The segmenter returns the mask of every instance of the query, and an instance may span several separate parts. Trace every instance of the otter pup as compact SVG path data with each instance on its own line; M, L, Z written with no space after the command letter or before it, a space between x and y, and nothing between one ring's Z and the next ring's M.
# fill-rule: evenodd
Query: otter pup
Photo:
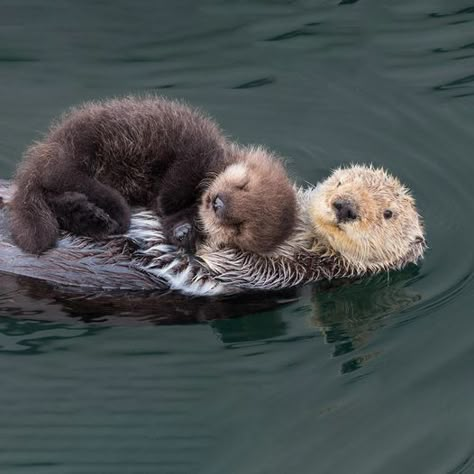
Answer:
M240 147L227 141L216 124L200 112L181 103L156 97L139 98L130 97L94 103L87 103L71 111L52 127L45 139L28 149L16 175L17 190L11 203L10 223L13 240L21 249L37 255L54 246L61 228L76 234L98 238L126 232L130 223L130 205L150 207L161 217L168 240L181 247L193 248L197 238L210 237L215 244L235 246L252 252L269 253L292 233L296 217L296 201L294 189L281 163L273 155L262 148Z

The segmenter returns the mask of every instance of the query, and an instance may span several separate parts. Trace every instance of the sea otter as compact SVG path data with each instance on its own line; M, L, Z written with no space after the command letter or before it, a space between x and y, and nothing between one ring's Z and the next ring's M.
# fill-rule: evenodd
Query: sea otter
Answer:
M296 199L293 187L280 160L264 148L242 147L228 141L214 121L184 104L158 97L129 97L99 102L90 102L72 110L53 126L45 138L27 151L15 178L17 190L11 204L10 223L13 240L22 250L39 255L56 244L60 229L97 239L126 232L130 223L130 205L150 207L161 217L167 239L179 247L193 248L197 238L210 236L215 244L233 246L257 253L269 253L292 233L296 217Z
M159 219L151 211L143 210L133 214L131 228L126 235L113 237L100 242L64 234L58 247L48 252L40 259L24 254L8 241L6 220L0 222L0 271L24 275L65 285L87 286L91 288L124 289L175 289L191 295L212 295L229 294L253 290L279 290L325 279L362 276L401 268L422 258L426 247L422 222L408 189L384 170L363 166L354 166L337 170L318 186L298 189L298 214L295 232L268 257L232 248L219 248L211 241L200 247L195 258L169 245ZM10 189L5 185L0 193L8 203Z

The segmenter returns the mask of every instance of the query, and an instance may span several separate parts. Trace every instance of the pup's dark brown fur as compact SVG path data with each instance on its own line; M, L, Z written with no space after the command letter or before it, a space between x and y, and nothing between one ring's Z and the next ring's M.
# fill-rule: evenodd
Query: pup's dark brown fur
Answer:
M126 232L130 221L130 204L152 207L162 218L169 239L177 245L192 247L199 233L194 224L201 204L201 197L206 188L232 163L245 161L245 153L239 152L240 148L228 143L215 123L198 112L181 103L154 97L140 99L131 97L98 103L88 103L72 111L50 130L46 138L29 149L16 175L17 191L11 204L11 229L13 238L19 247L31 253L40 253L55 245L60 228L79 234L100 238L109 234ZM264 235L274 235L278 238L260 242L258 248L244 245L245 250L258 251L270 251L291 233L296 216L296 202L292 190L281 203L282 213L278 213L278 218L265 218L260 225L266 228ZM255 191L255 207L249 215L262 217L264 209L272 209L274 197ZM291 184L283 171L269 179L268 185L274 189L291 190ZM238 211L245 214L245 208ZM233 242L238 246L239 240ZM284 215L283 222L279 218Z

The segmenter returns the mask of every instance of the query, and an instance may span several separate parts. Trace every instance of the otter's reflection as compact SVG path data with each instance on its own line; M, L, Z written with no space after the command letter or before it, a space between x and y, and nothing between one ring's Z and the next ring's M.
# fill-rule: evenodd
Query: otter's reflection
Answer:
M419 267L412 266L403 271L380 275L355 281L335 281L321 284L313 290L312 301L313 314L310 321L321 330L327 343L333 346L333 357L345 355L366 345L375 332L385 325L389 316L406 310L421 300L421 295L410 288L410 283L416 280L419 273ZM342 373L351 372L358 369L375 354L356 357L343 363L341 369Z
M297 317L294 311L275 311L291 303L305 310L297 314L309 319L313 329L323 333L326 342L333 347L332 353L333 357L342 356L365 346L375 332L383 326L390 315L406 310L418 302L422 297L412 289L410 284L418 278L419 269L414 266L402 271L354 281L342 280L322 283L313 286L279 292L247 294L223 298L193 298L170 292L85 293L73 288L58 288L46 283L24 277L0 275L0 284L3 291L0 300L0 315L24 319L44 320L49 322L74 320L101 326L146 324L161 325L211 322L212 328L224 343L262 340L285 336ZM350 372L362 366L370 356L365 355L343 362L342 372Z
M47 283L25 277L6 275L0 275L0 283L4 301L0 303L0 315L55 321L76 319L80 322L113 325L141 324L145 323L157 325L197 323L237 317L274 309L295 300L297 293L294 289L280 292L247 294L230 297L209 298L200 297L193 298L172 292L104 292L86 293L82 290L64 287L56 287ZM276 327L280 327L281 323L276 323Z

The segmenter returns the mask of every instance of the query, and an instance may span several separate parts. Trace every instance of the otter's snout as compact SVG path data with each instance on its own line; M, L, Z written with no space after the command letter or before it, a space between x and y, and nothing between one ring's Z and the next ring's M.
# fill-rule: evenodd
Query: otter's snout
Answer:
M356 220L358 216L357 211L354 205L349 201L345 199L337 199L332 203L332 207L334 208L336 216L338 223L344 223Z
M223 195L217 194L212 200L212 207L217 217L222 217L223 214L225 210L226 205L225 204L225 199Z

